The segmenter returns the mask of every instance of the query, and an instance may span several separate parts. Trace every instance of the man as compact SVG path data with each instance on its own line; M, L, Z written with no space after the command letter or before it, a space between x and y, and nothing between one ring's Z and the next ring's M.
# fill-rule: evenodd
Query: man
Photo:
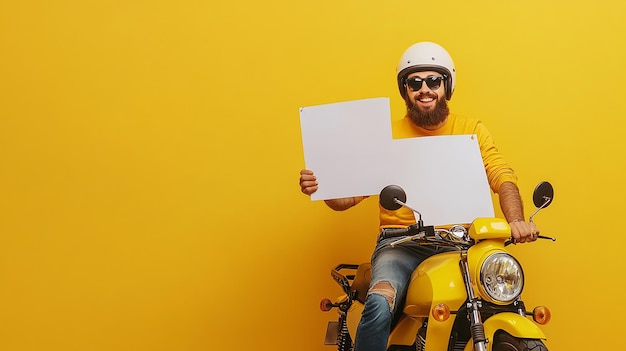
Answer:
M511 228L515 242L521 243L535 241L539 232L533 223L525 221L522 203L517 186L517 178L495 146L487 129L479 120L463 118L450 113L447 103L454 91L456 74L453 62L447 51L436 43L420 42L408 48L402 56L397 69L397 80L400 93L407 105L407 116L393 125L394 137L399 138L443 135L476 134L490 187L499 197L500 207ZM379 238L372 257L372 273L370 287L355 338L355 351L384 351L395 314L400 310L399 305L405 296L411 274L422 261L441 251L435 246L422 246L411 243L390 248L389 244L398 238L384 239ZM380 229L405 226L415 223L414 212L405 208L390 212L380 206ZM304 169L300 173L300 185L302 193L310 195L319 188L313 171ZM333 210L341 211L357 205L367 197L357 196L324 201Z

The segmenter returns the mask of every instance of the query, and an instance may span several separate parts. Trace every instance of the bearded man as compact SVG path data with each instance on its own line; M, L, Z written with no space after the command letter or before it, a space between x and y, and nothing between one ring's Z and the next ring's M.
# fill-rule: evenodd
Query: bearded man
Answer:
M407 111L405 118L395 121L392 127L395 138L469 134L476 134L489 184L492 190L499 195L501 209L511 228L513 240L519 243L535 241L539 232L534 224L525 220L521 198L517 186L517 177L497 149L488 130L479 120L461 117L450 113L447 103L451 98L455 87L456 73L452 59L444 48L432 42L420 42L409 47L402 56L397 68L397 80L400 93L406 103ZM392 323L396 314L401 311L400 302L404 300L411 275L420 262L444 249L433 246L424 246L411 242L391 248L389 244L399 238L383 239L380 234L371 260L372 266L371 281L355 340L355 351L385 351ZM404 227L416 223L413 211L403 207L395 211L387 210L380 206L380 229ZM318 183L312 170L300 170L300 185L302 193L310 195L318 189ZM355 206L367 197L357 196L324 201L333 210L341 211Z

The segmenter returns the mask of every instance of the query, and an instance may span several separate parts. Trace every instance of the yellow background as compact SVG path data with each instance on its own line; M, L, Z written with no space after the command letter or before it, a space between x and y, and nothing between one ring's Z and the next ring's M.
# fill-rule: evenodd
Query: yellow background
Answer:
M626 110L622 97L626 75L625 3L617 1L357 1L351 0L285 1L143 1L1 0L0 7L0 350L332 350L322 345L326 322L335 316L318 311L319 299L341 293L328 272L335 263L367 261L373 245L377 221L375 197L349 212L337 213L299 193L298 172L303 166L298 107L378 96L390 96L394 118L402 117L404 107L395 87L395 66L403 50L415 41L432 40L448 48L457 64L458 84L451 106L454 112L481 117L519 176L528 215L532 210L530 194L537 181L550 180L556 188L554 204L535 219L544 234L558 237L556 244L545 241L512 248L526 266L526 305L546 304L553 310L553 320L545 329L551 350L609 349L623 337L621 323L626 267L623 261L624 133Z

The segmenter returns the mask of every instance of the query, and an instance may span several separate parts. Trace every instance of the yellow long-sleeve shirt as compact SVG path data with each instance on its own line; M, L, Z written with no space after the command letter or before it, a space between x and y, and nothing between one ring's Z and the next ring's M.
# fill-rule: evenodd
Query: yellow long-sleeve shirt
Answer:
M513 170L506 162L496 147L490 134L486 127L477 119L468 118L452 114L448 116L445 124L440 128L436 130L427 130L415 125L406 117L400 120L396 120L392 125L393 135L394 139L429 136L476 134L485 169L490 187L496 194L502 183L507 182L511 182L517 185L517 178ZM380 227L391 227L406 226L416 222L413 212L405 208L402 208L396 211L388 211L380 206Z

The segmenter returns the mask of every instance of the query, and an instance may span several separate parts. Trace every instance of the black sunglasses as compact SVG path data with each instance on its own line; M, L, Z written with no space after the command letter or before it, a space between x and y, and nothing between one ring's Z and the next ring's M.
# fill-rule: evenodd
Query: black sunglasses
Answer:
M422 86L422 82L426 82L427 87L432 90L437 90L440 86L445 77L441 76L429 76L425 78L421 78L416 76L409 78L405 79L405 85L412 91L416 91L420 90Z

